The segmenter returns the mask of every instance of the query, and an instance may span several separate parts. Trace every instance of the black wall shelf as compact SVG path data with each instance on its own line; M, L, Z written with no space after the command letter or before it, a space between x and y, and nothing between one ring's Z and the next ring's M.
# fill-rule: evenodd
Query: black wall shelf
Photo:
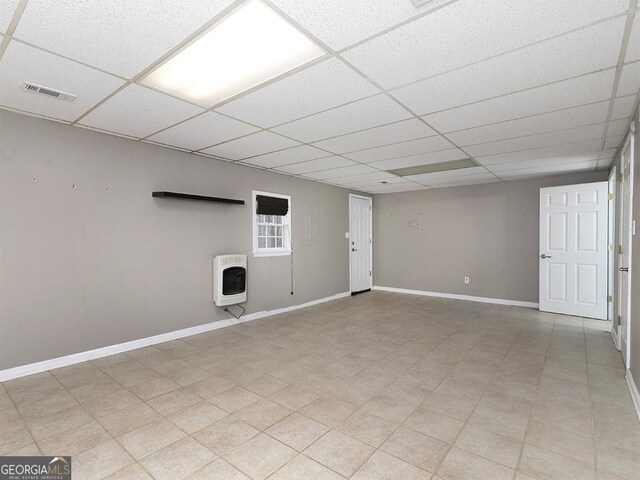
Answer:
M213 202L231 204L244 205L246 201L242 200L205 196L172 192L162 191L156 191L152 193L152 197L159 198L178 199L200 201Z

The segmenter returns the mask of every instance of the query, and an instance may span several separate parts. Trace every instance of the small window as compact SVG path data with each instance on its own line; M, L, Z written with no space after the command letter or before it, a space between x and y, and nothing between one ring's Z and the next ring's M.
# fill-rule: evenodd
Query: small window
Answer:
M266 256L289 255L291 251L291 196L253 191L253 256Z

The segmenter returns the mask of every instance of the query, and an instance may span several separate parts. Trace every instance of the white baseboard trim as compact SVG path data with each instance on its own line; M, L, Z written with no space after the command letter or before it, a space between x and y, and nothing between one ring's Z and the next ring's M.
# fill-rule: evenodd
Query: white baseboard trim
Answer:
M501 299L486 297L480 297L458 294L436 292L416 290L400 288L380 286L373 286L373 290L385 291L399 293L426 296L444 298L493 304L506 305L531 308L538 308L540 304L533 302Z
M628 369L625 375L630 393L639 421L640 421L640 393L635 383L630 370Z
M613 341L614 345L616 348L616 349L620 351L620 347L619 338L616 330L613 325L613 321L612 323L611 334Z
M237 324L251 321L300 309L350 296L350 292L343 292L338 294L311 301L298 305L272 310L256 312L246 315L238 319L221 320L201 325L118 344L29 364L3 370L0 370L0 381L5 381L66 366L157 344L198 334Z

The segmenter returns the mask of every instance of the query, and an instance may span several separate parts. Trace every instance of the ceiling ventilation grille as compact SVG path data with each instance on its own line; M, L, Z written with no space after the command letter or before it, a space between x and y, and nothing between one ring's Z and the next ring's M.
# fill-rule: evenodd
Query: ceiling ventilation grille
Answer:
M25 82L22 86L22 90L29 92L36 93L49 96L56 99L71 102L75 100L78 96L71 94L67 93L57 90L28 82Z

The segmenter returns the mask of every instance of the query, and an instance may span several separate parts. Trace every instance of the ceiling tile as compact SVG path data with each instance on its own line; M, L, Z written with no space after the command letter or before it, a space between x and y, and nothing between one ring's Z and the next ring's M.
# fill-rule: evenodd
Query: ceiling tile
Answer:
M598 25L537 44L457 70L400 88L391 92L398 99L419 115L435 112L503 95L607 68L615 67L625 24L624 18L618 18Z
M141 138L152 134L160 130L204 111L204 109L138 85L129 85L83 118L80 123L101 129Z
M456 148L452 149L427 153L380 161L371 163L371 166L384 170L389 170L444 162L468 158L468 155L461 150Z
M275 170L295 174L303 174L316 171L332 169L354 165L356 162L337 156L330 157L293 164L280 167Z
M434 0L422 8L415 8L409 0L348 0L324 0L320 2L314 2L295 0L273 0L274 3L297 22L333 49L338 50L346 47L419 14L444 4L449 0Z
M15 33L17 38L85 63L128 78L133 77L214 17L230 4L232 0L193 0L188 2L188 9L181 0L118 0L114 1L94 0L79 1L31 1L27 5Z
M149 140L156 142L175 146L189 150L197 150L258 131L259 129L242 122L235 120L213 112L208 112L156 134L152 135Z
M600 152L598 150L593 152L562 156L540 159L526 160L490 165L487 168L494 173L527 168L542 167L553 167L568 163L575 163L592 161L597 160Z
M518 118L599 101L608 101L611 96L615 73L615 68L607 70L507 95L440 112L422 117L431 125L443 132L449 132Z
M447 137L460 146L465 146L553 131L597 123L602 123L606 121L610 102L606 101L583 106L509 121L460 131L447 134Z
M624 135L615 135L617 136L607 137L605 138L604 147L604 149L618 148L622 143L624 139Z
M328 180L347 177L361 174L377 172L379 170L366 165L359 164L351 166L333 169L307 173L302 176L319 180Z
M608 137L627 134L626 133L630 123L630 119L626 118L622 118L624 119L612 120L609 125L606 135Z
M0 104L33 113L69 121L73 121L124 83L119 79L74 62L12 40L0 61ZM55 99L47 96L23 91L21 87L25 81L30 82L76 95L76 100L69 102Z
M381 182L382 180L370 180L354 181L346 183L340 185L356 188L377 187L383 185L395 185L399 186L404 185L413 185L416 183L401 177L389 177L384 180L387 183L383 184Z
M384 88L390 88L449 71L571 30L616 14L624 13L628 5L628 0L583 0L578 8L574 0L539 0L535 2L524 0L459 0L438 11L409 23L347 51L343 56ZM564 60L570 62L568 57Z
M475 159L480 163L484 165L491 165L509 162L533 159L552 158L575 154L584 153L600 150L602 146L601 138L595 138L590 140L553 146L536 148L512 152L502 153L485 156L476 156Z
M245 159L242 163L269 168L296 163L319 158L330 156L331 154L319 149L306 145L303 145L295 147Z
M370 193L376 194L380 194L401 193L414 191L427 190L429 189L429 187L414 183L409 184L395 185L394 184L380 185L367 187L366 191Z
M379 93L377 88L339 60L332 58L287 77L238 99L221 106L217 110L229 115L266 128L281 124L350 102Z
M434 136L421 139L404 142L351 153L344 155L350 158L365 163L369 163L383 160L436 151L451 149L455 146L441 136Z
M0 3L0 32L6 32L12 19L19 1L20 0L3 0Z
M433 130L418 119L413 118L395 123L374 128L355 133L349 134L318 142L314 145L339 154L410 140L431 136L436 134Z
M627 96L615 98L614 102L611 119L615 120L623 118L631 118L635 104L636 95L629 95Z
M386 180L387 181L392 178L396 178L398 177L387 172L376 171L374 172L340 178L336 178L330 179L332 183L339 185L353 184L357 184L366 182Z
M637 94L640 89L640 61L629 64L623 66L616 95L618 96L633 95Z
M307 143L331 137L345 134L398 121L410 117L409 113L385 95L378 95L355 102L277 127L272 130Z
M405 179L414 181L428 185L430 181L435 181L445 179L456 178L474 175L487 175L487 169L481 166L476 167L471 167L451 170L420 174L404 177Z
M281 150L298 145L300 143L295 141L268 131L262 131L238 139L229 141L203 150L202 151L209 154L235 160L240 160L245 158Z
M510 170L498 173L497 174L500 178L513 180L530 175L550 175L581 171L593 170L597 165L597 160L572 163L565 163L552 166L541 166Z
M623 62L627 63L635 61L640 60L640 11L636 11L629 40L625 57Z
M520 150L525 150L540 147L558 145L568 143L575 143L584 140L596 139L602 136L604 124L597 124L559 131L545 133L512 139L498 141L466 147L465 151L474 156L490 155L498 153L512 152Z

